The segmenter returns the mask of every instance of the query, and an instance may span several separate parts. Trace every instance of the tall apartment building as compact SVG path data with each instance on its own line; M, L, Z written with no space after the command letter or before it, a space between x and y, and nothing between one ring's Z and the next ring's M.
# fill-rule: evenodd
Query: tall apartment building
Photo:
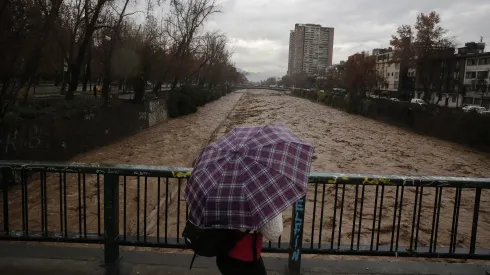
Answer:
M288 75L299 73L304 73L311 76L315 76L325 72L326 68L332 65L333 54L334 28L326 27L316 24L295 24L295 29L290 32L289 46Z

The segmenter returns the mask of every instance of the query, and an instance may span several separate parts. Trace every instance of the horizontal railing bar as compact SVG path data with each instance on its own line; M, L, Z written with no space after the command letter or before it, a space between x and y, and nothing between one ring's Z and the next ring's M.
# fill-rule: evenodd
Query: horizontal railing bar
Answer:
M176 238L167 238L167 242L158 241L157 237L152 236L148 236L146 241L142 241L141 237L139 242L137 239L137 236L127 236L126 240L120 239L119 244L126 246L158 247L171 248L186 248L185 243L181 241L178 243ZM277 251L288 252L289 250L288 245L290 244L284 242L279 244L276 242L272 242L270 248L268 240L263 242L263 247L262 251L266 252ZM162 238L159 239L162 240Z
M360 245L359 249L350 250L350 245L340 245L340 249L311 249L308 243L304 243L302 253L309 254L324 254L347 255L395 256L404 257L450 258L469 259L490 260L490 249L476 249L474 254L469 254L470 250L466 248L457 248L454 253L449 253L449 247L439 247L437 252L429 252L429 247L419 247L415 252L410 252L408 247L399 247L399 251L390 251L390 245L379 246L379 249L371 251L369 245ZM28 236L24 236L22 231L11 231L8 235L0 232L0 240L32 241L45 242L78 243L88 243L99 244L104 242L104 238L96 233L87 233L87 237L79 234L70 233L68 238L60 237L60 233L49 232L46 236L40 232L30 232ZM156 237L148 237L146 242L138 241L136 236L127 236L127 240L118 240L119 245L128 246L151 247L174 248L186 248L184 243L177 243L177 238L168 238L168 242L158 242ZM281 243L280 246L275 242L273 242L271 247L266 246L264 241L263 252L276 253L288 253L288 243ZM321 247L330 247L330 243L324 243Z
M468 253L446 253L424 252L411 252L406 250L395 252L397 251L384 251L352 250L339 250L317 249L312 249L306 246L305 246L302 251L303 254L333 255L358 256L384 256L388 257L423 258L442 258L461 259L484 260L490 260L490 254L486 253L480 253L472 255Z
M59 172L76 173L99 174L113 174L131 176L165 177L174 178L186 178L191 176L192 168L176 167L135 165L90 163L92 164L71 162L68 163L58 162L2 161L0 163L0 168L8 168L14 170L25 170L35 172ZM312 172L309 178L309 183L328 184L355 184L395 186L399 185L410 186L439 187L481 188L486 189L490 189L490 178L450 177L420 176L387 175L369 174L346 174L334 173Z
M409 246L399 246L399 250L390 250L390 245L380 245L377 250L371 250L369 245L360 245L358 249L350 250L350 244L342 244L338 250L337 248L331 249L329 247L330 243L325 243L321 246L326 248L315 249L311 249L307 243L303 243L303 251L309 251L304 253L316 254L319 253L323 254L327 252L332 253L354 252L356 253L360 252L366 255L389 252L393 255L403 253L407 253L415 255L426 254L432 254L436 255L447 254L465 254L468 256L472 256L469 254L470 250L469 248L456 248L455 253L450 253L450 247L438 247L436 252L430 252L430 247L418 247L416 251L410 251ZM490 256L490 249L482 249L480 248L475 250L476 255L477 254Z
M80 233L69 233L65 237L63 233L55 232L47 232L47 233L39 231L29 231L29 235L25 235L23 231L19 230L7 232L0 232L0 240L30 241L49 242L84 243L103 243L105 239L103 236L99 236L97 233L78 234Z
M148 247L159 248L182 249L186 249L186 248L185 244L181 242L180 244L174 243L162 243L146 242L146 243L126 241L123 241L119 243L119 245L124 246L129 246ZM287 246L283 248L279 248L279 247L274 245L270 248L264 244L262 251L262 252L267 253L285 253L283 254L289 253L289 248L288 250ZM288 245L289 244L283 243L284 245Z
M86 163L81 163L71 162L67 163L59 162L34 162L6 161L2 160L0 163L0 168L9 168L13 170L25 170L35 172L39 172L43 171L48 172L83 173L90 174L111 174L131 176L168 177L174 178L185 177L189 177L192 170L193 169L180 167L154 166L136 165L114 164Z
M408 186L439 187L452 187L471 188L480 187L486 189L490 189L490 178L451 177L423 176L384 175L372 174L346 174L334 173L312 172L309 178L309 183L328 184L350 184L355 185L355 184L395 186Z

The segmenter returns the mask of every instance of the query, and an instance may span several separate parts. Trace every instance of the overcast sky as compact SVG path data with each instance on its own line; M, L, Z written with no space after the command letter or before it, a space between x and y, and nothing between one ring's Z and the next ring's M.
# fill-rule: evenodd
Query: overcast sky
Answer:
M399 25L404 24L413 24L418 13L422 12L426 13L434 10L440 13L443 26L449 30L449 35L454 37L459 46L465 42L479 40L482 35L485 41L490 45L490 0L484 0L400 0L394 1L378 0L220 0L222 13L215 15L207 23L206 29L220 30L228 36L230 44L234 52L233 60L238 68L252 73L248 79L255 81L262 80L270 76L282 76L286 74L287 68L289 33L296 23L312 23L335 28L333 59L334 64L344 60L350 55L360 51L389 46L389 39Z

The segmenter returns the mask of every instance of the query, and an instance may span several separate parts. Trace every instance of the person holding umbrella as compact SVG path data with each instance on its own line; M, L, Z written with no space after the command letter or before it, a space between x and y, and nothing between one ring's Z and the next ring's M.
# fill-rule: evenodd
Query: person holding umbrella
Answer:
M264 238L270 241L276 241L281 236L283 229L283 224L282 213L281 213L266 224L256 232L251 232L242 237L236 244L228 254L224 254L216 256L216 261L218 268L223 275L246 274L266 275L267 273L261 254L263 239Z
M282 212L298 200L306 195L308 180L313 152L313 146L302 140L294 134L282 123L262 126L248 127L235 127L228 134L206 147L195 161L194 169L186 187L184 195L189 207L189 219L183 234L186 240L193 240L195 245L205 243L197 237L212 236L218 241L208 247L220 247L220 251L216 250L211 253L200 253L206 256L216 256L218 268L223 275L258 274L267 274L261 255L263 237L269 240L275 240L283 233ZM240 232L232 238L223 239L227 232ZM198 254L199 248L193 250ZM192 236L195 231L201 231Z

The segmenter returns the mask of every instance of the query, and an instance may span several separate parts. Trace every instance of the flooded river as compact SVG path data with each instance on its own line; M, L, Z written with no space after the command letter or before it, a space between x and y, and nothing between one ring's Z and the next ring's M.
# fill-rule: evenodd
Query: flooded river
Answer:
M255 125L274 122L283 122L299 136L316 146L312 170L339 173L395 174L410 175L490 177L490 156L464 146L415 133L371 119L354 115L303 99L265 90L246 91L242 90L222 98L199 109L196 114L170 120L115 143L75 157L72 161L174 166L190 166L194 158L205 145L215 140L237 125ZM351 186L337 188L333 185L311 185L307 199L304 241L313 244L334 242L344 244L359 243L369 245L373 237L371 233L375 229L374 244L389 244L392 237L399 238L400 245L409 246L415 219L418 246L428 246L432 235L435 189L400 188L398 197L396 187L379 188L372 186L366 188ZM170 180L168 191L163 184L159 193L155 178L147 182L146 212L141 198L139 204L139 222L137 216L138 196L138 183L136 178L127 178L126 215L128 219L125 229L128 235L135 235L139 225L139 233L143 234L143 217L147 217L147 234L154 236L156 232L156 211L159 210L161 220L166 211L168 218L168 235L176 237L178 225L181 231L185 218L185 202L178 202L177 180ZM459 247L469 247L475 190L462 190L456 242ZM456 191L452 189L444 189L441 202L437 246L449 246L450 240ZM490 249L490 193L483 190L478 229L477 247ZM87 176L86 184L88 231L97 231L97 180L95 176ZM49 220L54 222L50 230L59 230L59 210L58 195L61 189L56 175L48 179L48 198ZM69 229L76 232L79 228L77 221L80 205L77 201L78 191L76 183L67 186ZM30 226L39 226L39 191L30 186L29 198ZM11 217L20 217L20 190L15 190L11 195ZM287 211L283 241L288 241L291 216ZM168 193L173 202L165 211L165 205L157 197L163 198ZM401 200L403 208L399 226L394 207L399 210ZM144 182L139 182L140 198L144 196ZM73 183L78 179L72 174L67 180ZM176 220L177 210L180 212L180 224ZM414 209L416 196L419 204ZM20 226L20 219L13 225ZM360 210L361 202L363 206L362 216ZM403 201L399 196L404 191ZM164 234L160 224L160 235Z

